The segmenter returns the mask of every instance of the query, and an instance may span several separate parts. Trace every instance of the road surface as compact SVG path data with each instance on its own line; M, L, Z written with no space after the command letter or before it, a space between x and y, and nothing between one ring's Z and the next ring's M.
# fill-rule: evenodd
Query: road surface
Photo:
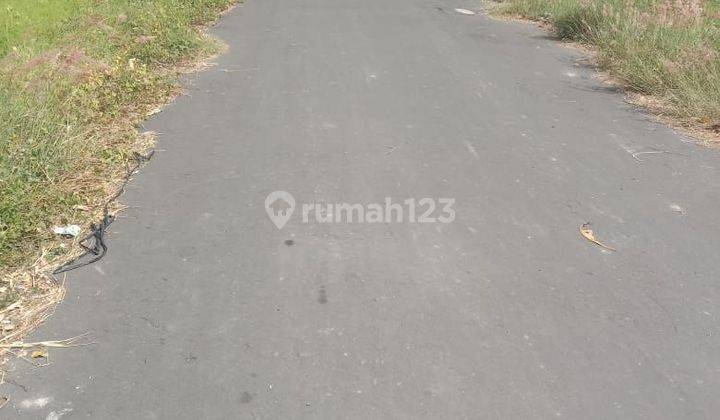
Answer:
M720 210L720 153L697 145L623 102L623 96L598 80L581 53L559 45L534 26L457 13L455 7L477 10L479 3L450 0L249 0L222 19L213 32L230 46L213 68L189 78L187 92L145 127L160 133L157 156L135 178L123 199L130 207L109 231L109 255L99 263L69 274L67 298L33 339L59 339L89 332L94 346L50 350L51 364L37 370L16 361L4 388L11 398L1 417L26 419L151 419L308 418L339 419L580 418L711 419L720 413ZM454 198L455 220L450 223L317 223L311 211L303 223L302 204L383 203L387 196L393 200ZM295 213L281 230L266 215L265 200L272 191L286 191L295 198ZM611 252L581 238L579 229L586 221Z

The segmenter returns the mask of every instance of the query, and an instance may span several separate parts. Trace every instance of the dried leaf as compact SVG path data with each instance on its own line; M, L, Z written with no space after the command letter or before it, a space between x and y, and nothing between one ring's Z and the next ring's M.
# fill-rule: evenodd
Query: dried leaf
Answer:
M589 241L603 248L607 249L611 251L616 251L616 249L606 245L597 240L594 235L589 223L584 223L580 229L581 235Z
M30 356L32 359L43 358L47 358L48 354L46 351L42 350L35 350L33 351L32 351Z
M22 302L19 300L6 307L3 311L3 312L7 312L6 313L10 311L20 307Z

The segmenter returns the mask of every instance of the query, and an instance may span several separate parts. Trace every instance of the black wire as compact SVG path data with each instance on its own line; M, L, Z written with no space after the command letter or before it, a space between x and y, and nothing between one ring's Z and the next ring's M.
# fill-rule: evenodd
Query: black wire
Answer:
M156 152L152 151L145 156L135 151L131 159L135 164L132 168L128 168L121 185L117 192L106 201L103 207L103 217L100 222L91 224L91 232L86 236L80 240L80 245L86 252L71 261L64 264L53 271L53 274L59 274L80 268L94 263L102 259L106 254L108 249L104 240L106 231L115 219L114 215L110 214L109 209L109 205L115 201L123 192L131 177L142 164L150 160ZM94 256L88 260L80 261L90 254ZM92 245L89 246L85 244L92 239Z

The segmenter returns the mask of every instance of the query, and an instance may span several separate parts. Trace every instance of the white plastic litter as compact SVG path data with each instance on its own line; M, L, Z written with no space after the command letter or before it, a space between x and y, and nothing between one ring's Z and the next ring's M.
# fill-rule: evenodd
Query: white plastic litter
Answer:
M53 232L58 235L69 236L74 237L80 234L81 230L80 226L76 225L67 225L65 226L57 226L53 228Z
M466 9L461 8L457 8L454 10L458 13L466 15L474 15L477 14L473 11Z

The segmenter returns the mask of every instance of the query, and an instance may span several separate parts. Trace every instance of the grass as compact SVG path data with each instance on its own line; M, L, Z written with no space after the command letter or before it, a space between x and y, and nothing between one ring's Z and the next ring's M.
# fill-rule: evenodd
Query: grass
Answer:
M4 56L12 46L16 45L21 40L28 40L34 38L39 41L47 42L58 38L61 34L61 28L58 24L79 16L93 3L89 0L69 0L63 1L41 0L30 1L24 0L5 0L0 3L0 56Z
M617 78L630 90L653 97L658 103L658 111L689 125L699 125L720 133L720 0L506 0L501 5L501 12L550 23L558 38L590 44L596 47L599 66Z
M59 238L51 232L53 226L71 223L86 228L99 217L104 201L114 192L134 153L146 151L152 142L136 129L150 112L170 100L177 92L177 71L217 51L219 44L202 34L201 27L219 16L234 0L0 0L0 310L15 307L20 300L50 295L38 289L37 277L79 252L77 241ZM7 323L7 314L0 312L0 321Z

